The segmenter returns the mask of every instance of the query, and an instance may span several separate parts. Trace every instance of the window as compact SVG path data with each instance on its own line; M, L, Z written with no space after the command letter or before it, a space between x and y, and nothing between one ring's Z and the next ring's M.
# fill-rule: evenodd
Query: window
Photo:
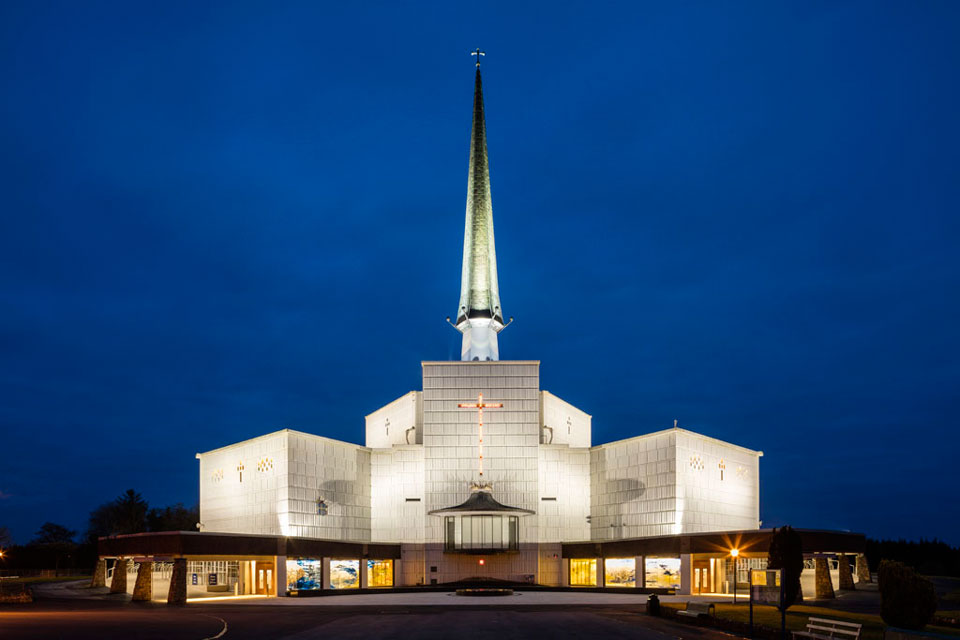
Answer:
M368 580L368 587L393 587L393 560L388 559L386 560L367 560Z
M330 561L330 585L332 589L344 589L359 588L359 560L336 560L334 559Z
M287 582L287 590L321 590L323 585L322 576L322 560L316 559L297 559L295 560L287 560L286 564Z
M596 586L597 582L597 559L570 559L569 581L571 586Z
M680 589L680 557L647 557L645 560L645 586L649 588Z
M635 558L609 558L604 560L605 578L605 585L617 587L636 587L636 562Z
M448 515L445 519L445 551L472 550L518 550L519 535L518 516L472 515L456 517Z

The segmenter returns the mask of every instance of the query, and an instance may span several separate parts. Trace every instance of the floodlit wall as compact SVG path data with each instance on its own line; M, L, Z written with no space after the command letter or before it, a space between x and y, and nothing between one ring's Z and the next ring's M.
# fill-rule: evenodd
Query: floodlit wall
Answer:
M371 536L371 451L365 447L299 432L289 431L289 486L287 500L280 500L281 517L287 515L287 525L283 531L284 535L340 540L369 541ZM326 515L319 513L318 500L322 500L326 507Z
M318 538L369 541L371 528L370 489L370 450L360 446L289 430L284 430L199 455L200 465L200 519L204 531L313 537ZM326 516L319 513L318 502L321 498L325 504Z
M586 518L590 513L590 450L583 448L574 448L564 445L540 445L539 456L539 479L540 501L538 510L540 542L570 542L590 539L590 525Z
M676 533L690 533L729 530L759 529L759 459L762 453L681 429L677 429L677 510L680 529Z
M676 434L674 429L602 445L591 449L591 540L601 540L677 534L676 489Z
M413 444L372 451L371 478L372 542L423 542L425 513L424 492L424 448Z
M279 431L198 455L200 466L200 519L203 531L275 535L286 534L282 527L287 515L281 511L281 505L286 505L287 491L287 431Z
M542 391L541 396L541 417L542 421L541 440L542 444L564 444L574 447L587 448L591 446L591 416L547 391Z
M493 483L493 495L501 504L539 511L538 479L540 416L539 362L531 361L495 361L491 362L423 362L423 433L426 511L458 505L468 499L470 482L477 480L477 410L457 408L458 403L474 403L481 392L485 402L503 403L503 408L485 410L484 415L484 480ZM442 517L427 516L425 526L427 582L434 578L440 583L478 575L476 559L470 556L459 557L441 552L444 535ZM536 514L519 519L520 553L489 558L483 570L491 575L520 579L536 573L538 532ZM429 571L429 567L438 567L436 572Z
M366 446L372 448L387 448L395 445L422 444L422 430L420 404L421 392L411 391L367 416L365 420L366 430Z

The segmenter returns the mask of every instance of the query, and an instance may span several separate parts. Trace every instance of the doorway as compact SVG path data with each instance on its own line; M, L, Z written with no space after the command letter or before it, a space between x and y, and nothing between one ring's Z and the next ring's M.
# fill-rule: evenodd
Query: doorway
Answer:
M273 582L274 570L273 563L257 562L255 566L256 575L254 576L253 594L272 596L275 594Z
M710 567L709 562L694 562L693 567L693 593L698 594L712 593L713 591Z

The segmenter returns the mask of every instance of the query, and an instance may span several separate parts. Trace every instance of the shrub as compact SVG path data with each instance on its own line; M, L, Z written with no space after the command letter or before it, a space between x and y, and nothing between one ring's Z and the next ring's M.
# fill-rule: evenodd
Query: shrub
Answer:
M878 572L879 589L881 594L881 617L887 625L905 629L920 630L932 619L937 607L937 597L932 583L918 574L911 568L897 561L882 560Z

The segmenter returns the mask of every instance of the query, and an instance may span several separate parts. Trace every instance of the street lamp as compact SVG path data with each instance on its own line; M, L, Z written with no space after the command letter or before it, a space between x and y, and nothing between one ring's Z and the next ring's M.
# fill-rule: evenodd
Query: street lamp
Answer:
M730 551L730 553L733 558L734 567L733 578L733 594L734 598L733 601L735 605L737 601L737 561L739 554L739 550L735 548Z

